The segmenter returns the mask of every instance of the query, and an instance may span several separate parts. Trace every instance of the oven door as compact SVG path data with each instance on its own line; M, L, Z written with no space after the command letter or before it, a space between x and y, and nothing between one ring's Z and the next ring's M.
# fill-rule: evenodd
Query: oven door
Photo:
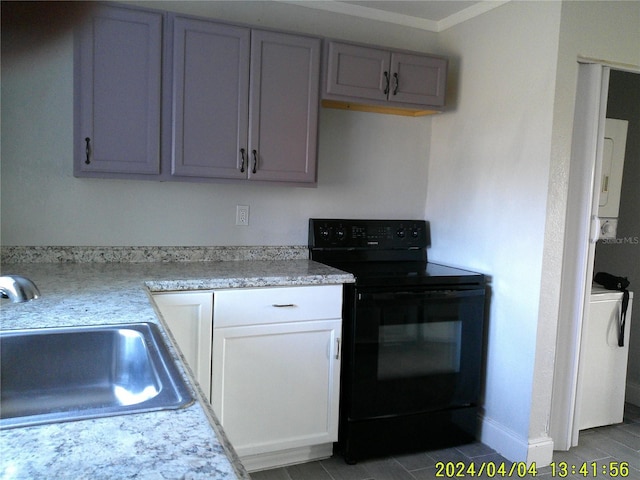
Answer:
M346 360L348 382L345 413L349 421L409 414L477 404L480 388L485 288L476 287L451 289L420 289L355 288L349 351Z

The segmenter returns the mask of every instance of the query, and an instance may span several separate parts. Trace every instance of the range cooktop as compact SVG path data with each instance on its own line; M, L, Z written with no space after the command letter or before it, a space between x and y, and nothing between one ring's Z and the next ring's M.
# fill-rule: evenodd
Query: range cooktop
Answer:
M309 219L309 246L311 259L353 274L356 278L356 285L459 285L464 284L477 285L484 282L484 275L475 272L428 262L426 250L430 242L429 225L425 220L359 220L337 219Z

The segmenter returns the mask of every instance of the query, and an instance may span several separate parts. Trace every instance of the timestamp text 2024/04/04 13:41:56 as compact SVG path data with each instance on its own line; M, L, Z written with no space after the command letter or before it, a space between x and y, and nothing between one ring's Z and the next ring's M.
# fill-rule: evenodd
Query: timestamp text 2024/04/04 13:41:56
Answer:
M490 462L473 463L459 462L437 462L436 467L436 478L472 478L476 477L491 478L535 478L539 473L535 463L529 465L523 462L518 462L510 464L504 462L500 463ZM587 478L595 478L599 477L610 478L629 478L629 462L585 462L581 464L572 464L565 462L552 462L545 471L545 475L550 474L551 478L566 478L572 475Z

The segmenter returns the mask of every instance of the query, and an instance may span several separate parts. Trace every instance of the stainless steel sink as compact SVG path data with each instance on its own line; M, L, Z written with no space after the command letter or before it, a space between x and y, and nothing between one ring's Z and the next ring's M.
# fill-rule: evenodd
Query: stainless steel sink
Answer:
M57 328L0 332L0 428L5 428L159 410L180 408L193 400L165 345L158 327L150 322L119 325Z

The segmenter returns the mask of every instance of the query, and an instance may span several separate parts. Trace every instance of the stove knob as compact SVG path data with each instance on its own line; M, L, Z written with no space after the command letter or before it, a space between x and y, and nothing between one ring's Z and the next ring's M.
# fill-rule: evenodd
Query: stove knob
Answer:
M401 238L405 238L406 233L404 227L403 229L402 227L398 229L396 233L397 237Z
M328 228L323 226L319 227L319 235L321 239L325 240L329 239L330 235L330 232Z
M346 236L346 233L343 227L339 227L336 231L335 234L338 240L344 240Z
M411 231L411 237L414 238L418 238L419 236L419 229L416 227L414 227Z

